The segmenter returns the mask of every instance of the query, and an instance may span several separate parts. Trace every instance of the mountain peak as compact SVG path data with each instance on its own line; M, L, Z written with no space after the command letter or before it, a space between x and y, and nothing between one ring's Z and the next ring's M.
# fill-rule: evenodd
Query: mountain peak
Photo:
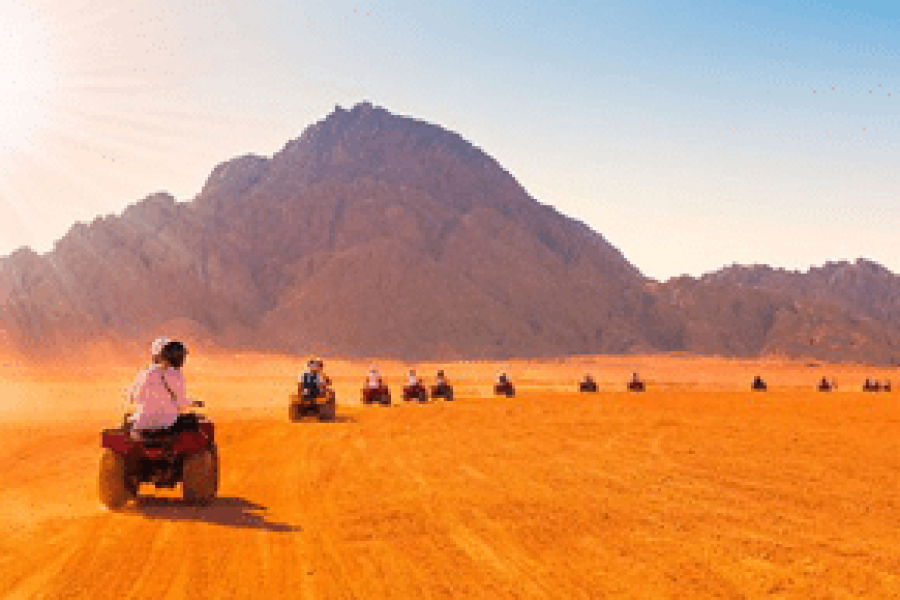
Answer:
M680 350L749 355L780 349L831 356L829 348L852 336L869 341L834 355L892 361L891 336L900 340L900 310L891 300L900 297L900 279L880 276L881 267L865 259L828 265L805 275L759 265L730 267L716 274L653 285L597 232L536 201L499 163L458 134L432 123L396 114L364 100L348 109L339 106L270 159L248 153L217 165L193 203L179 203L168 193L153 194L117 215L75 226L47 256L19 252L0 263L1 328L19 345L50 349L106 336L132 341L150 337L178 322L228 348L401 357L485 357ZM833 341L810 347L823 321ZM799 301L810 310L795 310Z

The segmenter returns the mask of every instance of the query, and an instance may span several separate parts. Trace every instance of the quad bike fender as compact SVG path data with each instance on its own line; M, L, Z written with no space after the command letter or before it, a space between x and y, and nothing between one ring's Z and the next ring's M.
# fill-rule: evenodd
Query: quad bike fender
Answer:
M134 447L135 444L126 431L119 429L108 429L101 432L101 446L123 456L127 455Z
M203 430L201 425L201 431L193 431L183 432L176 437L173 447L173 451L177 454L182 455L191 455L199 453L211 446L212 441Z
M215 430L213 422L209 421L204 421L199 424L200 431L206 438L207 444L211 446L215 444L215 435L214 430Z

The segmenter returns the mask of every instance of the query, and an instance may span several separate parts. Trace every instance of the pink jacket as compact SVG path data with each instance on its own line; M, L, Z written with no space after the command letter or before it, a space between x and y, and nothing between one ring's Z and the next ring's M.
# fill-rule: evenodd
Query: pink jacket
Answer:
M130 393L130 401L138 407L132 419L133 427L136 430L166 428L173 425L179 413L179 408L189 406L191 401L186 395L186 384L183 374L178 370L154 365L142 371L137 375ZM167 391L165 383L174 394L175 398Z

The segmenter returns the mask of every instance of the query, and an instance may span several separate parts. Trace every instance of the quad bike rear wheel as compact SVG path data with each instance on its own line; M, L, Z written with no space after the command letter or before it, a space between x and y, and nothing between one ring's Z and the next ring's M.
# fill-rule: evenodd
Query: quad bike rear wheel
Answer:
M189 504L207 505L215 498L218 490L219 468L218 454L215 447L185 458L183 468L183 497Z
M137 490L135 485L129 481L127 471L125 457L109 449L105 449L100 461L99 478L99 496L101 503L109 509L114 510L121 508L130 500L135 498Z

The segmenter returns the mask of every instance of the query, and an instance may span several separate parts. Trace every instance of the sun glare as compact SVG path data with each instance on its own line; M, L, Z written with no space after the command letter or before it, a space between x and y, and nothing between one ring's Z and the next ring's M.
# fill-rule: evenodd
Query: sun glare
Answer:
M0 152L11 152L22 149L46 121L49 110L49 104L55 84L55 78L46 35L38 15L31 9L15 0L0 3Z

